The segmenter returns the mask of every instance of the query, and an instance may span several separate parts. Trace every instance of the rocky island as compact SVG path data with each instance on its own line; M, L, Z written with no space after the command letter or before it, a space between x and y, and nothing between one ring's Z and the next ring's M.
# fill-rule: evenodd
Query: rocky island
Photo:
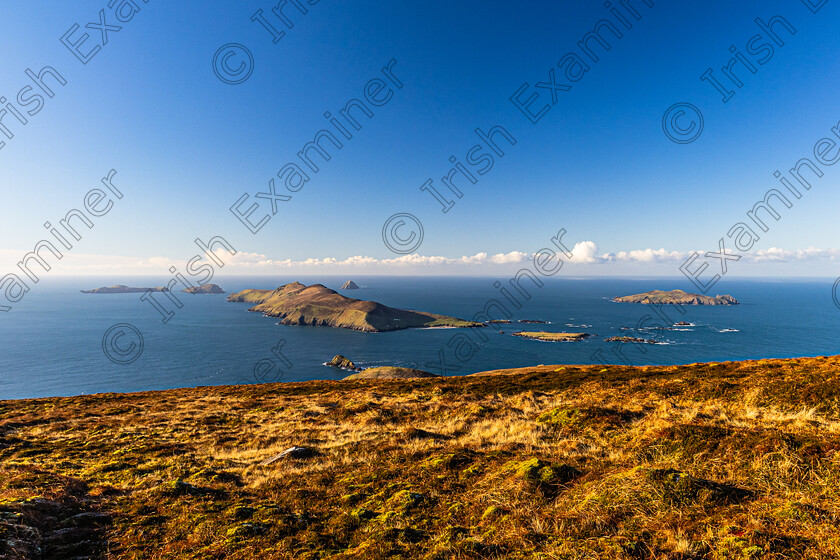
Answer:
M439 375L425 371L411 368L391 366L384 366L368 368L364 369L358 366L348 358L339 354L324 365L355 372L343 379L345 380L380 379L409 379L420 378L439 377Z
M144 293L149 291L156 292L165 292L169 290L165 287L144 288L140 287L131 287L124 285L116 285L108 287L104 287L88 290L81 290L81 293L96 294Z
M328 366L351 371L360 371L363 370L359 367L352 361L348 358L342 355L338 354L333 357L330 361L324 364Z
M206 284L196 287L192 287L182 290L182 291L186 293L197 294L224 294L225 292L216 284Z
M739 303L736 299L729 295L718 295L714 297L697 294L689 293L682 290L672 290L668 291L656 290L633 295L612 298L612 301L618 303L668 304L689 305L738 305Z
M637 343L656 344L658 343L654 340L635 337L623 336L614 336L614 337L605 338L605 342L612 342L633 343Z
M561 333L539 332L516 332L512 335L524 338L549 342L566 341L577 341L582 340L591 336L589 333Z
M249 311L260 312L267 316L281 318L280 323L286 325L300 325L327 326L369 332L383 332L409 328L484 327L483 323L476 322L430 313L392 308L377 302L359 300L346 297L320 284L305 286L297 281L272 290L248 289L231 295L226 299L231 302L241 302L253 304Z
M410 368L387 366L382 367L375 367L366 369L358 373L351 374L343 379L347 380L378 379L411 379L440 377L439 375L421 370Z
M340 289L344 290L359 289L359 287L354 281L350 280L349 280L343 284Z

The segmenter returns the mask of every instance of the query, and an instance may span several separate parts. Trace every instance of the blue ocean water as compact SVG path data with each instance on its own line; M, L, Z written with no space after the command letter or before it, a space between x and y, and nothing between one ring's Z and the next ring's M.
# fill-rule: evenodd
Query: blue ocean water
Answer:
M832 279L723 279L713 292L730 294L742 302L739 306L689 306L684 316L665 306L666 319L645 305L611 303L609 298L657 289L691 288L685 278L548 278L540 288L526 286L532 297L516 309L493 288L494 277L352 277L363 289L341 293L354 298L374 300L393 307L422 310L470 319L493 297L507 304L514 320L538 320L550 323L497 325L482 329L481 337L471 329L429 329L370 334L326 327L278 326L275 319L246 311L248 304L226 302L224 295L178 295L184 305L168 323L138 294L81 294L80 290L121 283L133 286L162 285L162 278L44 278L9 312L0 314L0 399L133 391L212 385L251 383L260 380L294 381L341 378L348 373L322 365L334 355L342 353L363 367L382 365L408 366L453 375L503 368L543 364L630 363L636 365L655 365L777 357L820 356L840 353L840 313L831 298ZM142 351L131 364L122 365L110 361L103 350L103 336L114 324L130 324L143 335ZM248 288L274 288L288 282L321 283L336 290L347 277L263 277L218 277L213 280L229 293ZM596 336L580 342L552 343L526 340L510 335L520 329L591 333ZM664 344L642 345L607 343L605 338L622 335L656 337ZM133 358L139 346L129 333L112 344ZM693 326L664 330L633 331L641 319L643 328L684 320ZM285 364L271 353L283 340L280 352L289 362Z

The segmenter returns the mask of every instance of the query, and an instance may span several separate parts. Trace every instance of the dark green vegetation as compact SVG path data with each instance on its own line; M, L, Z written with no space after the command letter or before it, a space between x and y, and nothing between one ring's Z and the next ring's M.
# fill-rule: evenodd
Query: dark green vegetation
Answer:
M320 284L308 286L295 282L280 287L274 290L246 290L230 295L228 301L255 304L249 311L260 312L268 316L281 318L280 323L290 325L308 325L336 327L369 332L391 331L408 328L452 327L481 327L485 325L480 323L429 313L396 309L371 301L364 301L345 297Z
M718 295L714 297L684 292L683 290L674 290L668 291L654 290L645 293L613 298L612 301L620 303L668 304L689 305L736 305L740 303L730 295Z
M0 556L8 558L219 559L470 559L475 558L554 559L798 559L840 558L840 357L659 367L542 366L470 376L404 380L329 381L220 387L0 402Z

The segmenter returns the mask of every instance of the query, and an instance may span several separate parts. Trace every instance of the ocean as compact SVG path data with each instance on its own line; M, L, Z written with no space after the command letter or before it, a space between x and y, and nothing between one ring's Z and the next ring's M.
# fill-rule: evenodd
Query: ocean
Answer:
M13 309L0 317L0 399L72 395L276 381L337 380L349 373L323 365L336 354L343 354L362 367L394 365L453 375L541 364L611 364L658 365L751 359L830 355L839 353L840 310L832 303L832 279L722 279L708 295L730 294L742 303L737 306L687 306L685 315L666 305L663 318L647 305L612 303L609 298L657 289L692 289L685 278L543 278L542 288L527 286L531 296L518 310L493 287L494 277L353 277L361 289L339 292L350 297L376 301L394 307L419 310L470 319L493 297L506 304L514 322L477 329L415 329L383 333L367 333L324 327L278 325L276 319L247 311L248 304L226 302L224 295L176 295L184 304L165 325L160 314L137 294L81 294L80 290L116 284L147 287L161 285L161 279L72 277L42 279ZM212 280L229 293L248 288L272 289L289 282L320 283L337 290L349 277L259 277L218 277ZM518 330L591 333L593 337L577 342L541 342L510 336ZM662 344L618 344L604 341L610 336L656 337ZM107 330L122 324L137 330L143 341L127 327L118 327L102 344ZM658 329L669 322L686 321L690 326ZM546 324L524 324L516 320L546 321Z

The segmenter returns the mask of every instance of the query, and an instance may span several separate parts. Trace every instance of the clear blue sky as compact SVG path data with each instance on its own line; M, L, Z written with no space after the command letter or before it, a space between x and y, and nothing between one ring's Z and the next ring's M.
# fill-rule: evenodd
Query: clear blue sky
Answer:
M529 122L508 99L522 84L548 80L548 72L601 18L617 21L600 2L405 1L401 2L319 0L305 16L286 7L294 25L279 42L249 17L259 8L271 19L272 2L245 0L239 2L135 0L142 9L84 66L58 40L76 23L99 22L99 9L114 23L106 0L65 3L35 0L4 9L0 37L0 94L12 100L29 81L23 70L54 66L68 81L24 127L8 114L1 121L15 134L0 151L0 182L3 192L2 248L11 263L46 235L42 223L61 219L111 167L125 196L71 252L103 256L184 260L196 253L193 238L223 235L241 251L280 261L363 255L378 259L395 258L380 239L383 222L395 212L411 212L424 223L425 239L417 253L455 258L465 255L537 251L562 226L572 242L593 241L598 254L664 248L669 251L717 250L717 240L775 185L774 170L787 170L840 122L839 4L828 3L815 15L801 1L723 2L631 1L641 16L608 53L598 49L600 60L536 125ZM245 191L253 197L326 123L324 111L335 113L393 58L395 75L405 84L321 170L257 235L249 234L228 209ZM825 176L772 226L752 250L837 249L838 169L824 166ZM448 172L450 154L462 160L476 141L473 129L502 125L518 140L475 185L461 182L464 197L447 213L419 186ZM699 77L710 66L719 76L733 45L746 54L746 43L760 31L753 20L783 15L797 30L795 37L776 27L785 44L753 75L740 70L744 85L728 103ZM685 100L702 110L706 128L698 140L685 146L667 140L660 125L666 108ZM213 53L226 42L248 46L255 60L253 75L241 85L224 85L212 72ZM806 262L802 273L834 274L832 261ZM88 28L92 45L101 32ZM748 270L772 274L772 267ZM543 88L539 104L551 97ZM677 261L666 272L677 274Z

